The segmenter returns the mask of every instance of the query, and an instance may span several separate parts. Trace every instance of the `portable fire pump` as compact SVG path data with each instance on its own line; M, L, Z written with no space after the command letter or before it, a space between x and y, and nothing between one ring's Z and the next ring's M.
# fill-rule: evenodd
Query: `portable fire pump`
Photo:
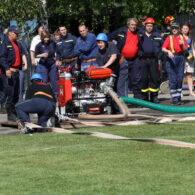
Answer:
M80 114L110 114L111 112L113 102L108 94L106 89L113 89L116 76L112 74L112 70L107 68L105 69L103 68L89 67L86 72L81 72L79 71L75 73L73 78L70 71L66 69L66 71L62 71L59 76L58 87L58 96L59 114L61 115L77 117Z

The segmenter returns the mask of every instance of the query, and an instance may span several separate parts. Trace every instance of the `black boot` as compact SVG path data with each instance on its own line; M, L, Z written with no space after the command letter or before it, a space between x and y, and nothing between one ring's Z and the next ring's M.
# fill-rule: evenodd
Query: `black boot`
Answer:
M7 119L8 121L12 121L16 122L17 120L17 116L14 110L13 111L13 107L9 106L11 107L7 107L6 109L7 113Z
M6 114L7 113L6 110L5 105L6 104L2 103L0 105L0 114Z

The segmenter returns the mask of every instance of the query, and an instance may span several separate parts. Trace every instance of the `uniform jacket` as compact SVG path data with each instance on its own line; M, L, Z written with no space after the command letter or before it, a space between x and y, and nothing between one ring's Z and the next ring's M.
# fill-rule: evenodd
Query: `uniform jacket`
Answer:
M62 38L59 38L61 39L57 41L56 46L56 60L59 60L63 58L64 59L70 59L75 57L76 56L74 52L74 47L76 43L76 39L77 39L76 37L69 33L68 33L66 37Z
M80 60L86 60L91 59L96 57L96 54L98 49L97 45L96 36L93 34L88 32L88 33L85 39L81 37L77 38L76 44L74 50L75 54L79 57Z
M14 65L15 59L15 52L14 47L8 37L6 37L3 42L1 47L0 54L0 63L5 70L9 70L9 68L10 68L13 63ZM25 54L26 54L24 48L20 42L18 41L16 41L16 45L17 45L19 49L20 56L21 68L22 66L22 55Z
M36 98L41 98L54 102L56 101L51 87L49 86L51 85L42 82L38 82L36 83L32 83L28 88L26 94L26 101L27 99Z
M116 40L117 42L117 47L120 52L121 52L125 44L127 35L128 28L122 28L118 29L108 35L109 42L110 41ZM137 29L137 34L138 34L138 30ZM138 40L139 40L139 36L138 36Z
M152 36L151 38L153 42L153 44L155 51L155 57L161 58L163 54L162 49L161 49L163 42L163 38L162 40L161 34L157 33L158 32L153 32L151 36ZM143 49L144 33L146 32L141 32L137 35L139 36L140 45L138 53L139 57L143 56Z

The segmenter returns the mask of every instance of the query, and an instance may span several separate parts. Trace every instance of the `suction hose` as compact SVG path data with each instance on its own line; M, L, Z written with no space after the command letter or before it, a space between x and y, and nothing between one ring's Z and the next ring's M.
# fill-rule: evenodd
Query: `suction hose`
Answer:
M108 89L108 93L112 98L118 106L122 114L108 115L92 115L88 114L82 115L78 115L79 120L80 119L89 120L94 119L92 120L97 119L95 120L100 119L100 120L107 119L126 119L130 113L126 105L119 97L118 99L118 95L113 91L114 90Z
M123 101L127 104L132 104L141 106L152 109L161 111L165 112L176 113L195 113L195 107L179 107L163 105L153 103L139 99L135 98L127 97L121 97Z

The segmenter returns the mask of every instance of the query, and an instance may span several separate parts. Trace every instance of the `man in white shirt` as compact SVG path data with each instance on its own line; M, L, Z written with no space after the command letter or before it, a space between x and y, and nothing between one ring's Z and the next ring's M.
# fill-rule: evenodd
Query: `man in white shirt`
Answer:
M31 62L32 66L37 66L38 61L39 63L39 58L35 58L35 49L38 43L41 42L41 34L44 29L43 25L42 27L41 25L38 29L38 35L37 35L34 37L33 38L31 42L30 53L31 58ZM37 73L37 70L36 71Z

